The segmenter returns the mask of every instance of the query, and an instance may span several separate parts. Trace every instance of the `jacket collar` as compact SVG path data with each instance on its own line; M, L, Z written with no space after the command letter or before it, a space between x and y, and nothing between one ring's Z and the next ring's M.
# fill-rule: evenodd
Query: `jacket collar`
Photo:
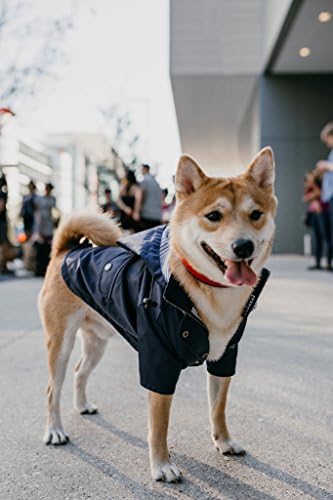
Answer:
M167 226L160 226L131 235L118 240L118 245L129 250L138 255L144 260L149 270L164 290L163 296L166 301L183 312L190 315L204 326L202 322L198 317L195 307L183 288L170 272L167 265L167 260L169 245L169 230Z
M163 298L169 303L183 312L189 315L197 321L206 328L205 324L201 320L196 309L188 295L180 284L172 274L165 289L163 294Z
M144 260L149 270L162 287L166 287L167 281L165 277L164 277L160 258L161 248L161 242L166 239L163 237L164 233L168 232L168 228L164 225L153 228L124 237L117 241L117 244L122 247L127 249L136 254L143 260ZM167 256L167 251L165 256Z
M193 303L179 282L171 275L163 296L166 301L193 317L203 325L205 326L203 322L200 319ZM241 312L242 321L245 321L250 313L256 306L257 301L270 275L270 271L264 267L261 272L258 280Z

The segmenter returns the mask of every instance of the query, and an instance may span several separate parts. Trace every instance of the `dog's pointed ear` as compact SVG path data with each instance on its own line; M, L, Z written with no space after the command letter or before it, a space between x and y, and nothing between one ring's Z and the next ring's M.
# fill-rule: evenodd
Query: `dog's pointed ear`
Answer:
M188 155L184 155L180 157L175 178L175 186L177 194L181 196L186 196L198 190L207 177L196 162Z
M273 187L275 179L275 166L273 150L269 147L265 147L257 154L246 171L246 175L256 182L258 186L264 189L269 189L273 190Z

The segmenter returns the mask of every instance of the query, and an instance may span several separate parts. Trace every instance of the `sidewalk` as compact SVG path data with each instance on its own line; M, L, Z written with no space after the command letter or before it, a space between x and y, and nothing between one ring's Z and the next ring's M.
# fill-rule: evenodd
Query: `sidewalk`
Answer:
M250 318L248 327L240 346L238 373L233 382L229 402L229 424L234 438L242 442L248 451L247 457L232 458L222 457L211 447L204 368L188 368L182 375L175 398L171 420L170 447L173 458L184 474L184 483L172 486L152 482L150 478L146 437L146 393L138 385L136 353L120 338L113 340L90 382L87 392L100 409L99 415L81 417L72 409L72 378L74 365L79 357L79 345L75 349L70 363L63 394L63 423L72 443L62 447L46 447L42 442L45 415L47 374L44 342L36 309L36 298L42 279L19 279L0 282L0 373L1 427L0 498L5 500L116 499L256 499L333 499L332 482L332 430L333 384L332 370L333 338L333 273L304 271L309 261L298 256L273 257L268 267L272 270L272 276L256 310Z

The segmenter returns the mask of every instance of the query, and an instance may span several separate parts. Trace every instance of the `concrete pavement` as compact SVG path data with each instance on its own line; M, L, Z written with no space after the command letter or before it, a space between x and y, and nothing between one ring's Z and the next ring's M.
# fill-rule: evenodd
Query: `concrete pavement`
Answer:
M176 485L153 483L150 478L146 440L146 393L138 384L136 353L121 338L111 341L105 356L91 378L89 389L90 399L98 405L101 414L81 417L72 408L72 369L79 356L79 345L74 349L63 393L63 423L72 443L62 447L46 447L42 442L46 407L45 392L47 376L44 342L36 309L36 297L42 281L37 279L8 280L0 283L0 498L4 500L47 499L190 499L277 499L302 498L333 499L332 440L333 376L333 274L303 271L308 263L305 259L293 257L274 257L270 264L273 274L257 309L252 315L240 348L238 374L233 383L229 403L229 422L233 437L246 445L247 457L229 458L220 456L211 445L207 410L204 368L190 368L183 372L174 401L169 442L173 458L184 474L184 483Z

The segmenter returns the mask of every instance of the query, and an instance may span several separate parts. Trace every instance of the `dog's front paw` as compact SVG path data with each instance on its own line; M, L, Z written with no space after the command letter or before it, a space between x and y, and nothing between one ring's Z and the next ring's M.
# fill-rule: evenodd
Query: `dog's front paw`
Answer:
M61 445L65 444L69 441L69 437L65 434L62 428L59 428L51 427L46 429L43 440L46 445L52 444L53 445Z
M98 413L98 409L97 406L91 403L85 403L81 405L76 405L76 408L78 412L82 415L89 414L94 414Z
M222 438L215 439L213 439L216 449L220 452L225 455L236 455L241 456L246 454L246 451L242 445L236 441L230 439L224 440Z
M152 476L154 480L159 481L163 481L169 483L176 482L180 482L182 478L182 475L178 468L173 464L169 462L167 462L152 467Z

